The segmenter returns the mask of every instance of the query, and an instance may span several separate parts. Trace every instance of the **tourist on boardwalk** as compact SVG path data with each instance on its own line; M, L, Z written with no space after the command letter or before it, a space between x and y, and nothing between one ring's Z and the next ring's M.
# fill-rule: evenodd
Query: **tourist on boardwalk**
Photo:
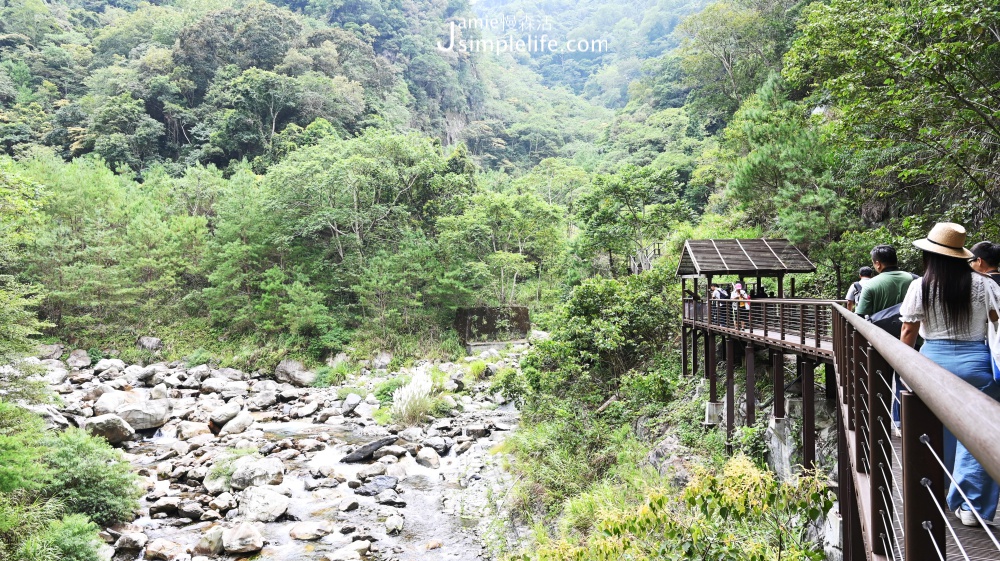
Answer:
M872 267L864 266L859 269L859 281L853 282L846 295L847 305L848 310L853 311L857 305L859 299L863 288L870 283L875 273Z
M724 326L728 326L728 313L723 303L719 302L721 300L728 300L730 297L728 292L722 287L716 283L710 284L710 297L712 301L712 307L713 323Z
M992 291L1000 300L1000 287L984 275L976 274L970 269L970 262L975 259L974 253L964 248L967 233L961 225L950 223L937 223L925 238L912 243L923 251L924 276L909 285L901 310L903 327L900 339L908 345L914 345L918 334L925 340L920 352L938 364L1000 402L1000 387L994 382L989 348L985 343L989 319L996 320L996 312L988 308L988 291ZM981 517L988 522L994 518L1000 496L1000 488L971 454L949 431L945 428L944 447L946 465L953 465L953 477ZM947 495L948 506L967 527L979 524L953 483Z
M870 316L897 305L902 302L912 281L917 277L913 273L899 270L897 252L893 246L885 244L874 246L870 254L874 270L878 273L863 289L855 311L862 316ZM893 375L894 397L891 409L892 419L897 430L900 425L899 397L902 390L902 381L894 371ZM893 330L887 329L894 337L898 337L900 323L896 322Z
M731 299L737 301L732 304L735 326L741 330L746 328L746 319L749 314L749 305L750 296L743 288L742 284L738 282L734 284Z
M989 276L1000 285L1000 271L998 271L998 265L1000 265L1000 244L996 244L989 241L983 241L974 245L971 250L975 258L970 261L972 268L978 272Z

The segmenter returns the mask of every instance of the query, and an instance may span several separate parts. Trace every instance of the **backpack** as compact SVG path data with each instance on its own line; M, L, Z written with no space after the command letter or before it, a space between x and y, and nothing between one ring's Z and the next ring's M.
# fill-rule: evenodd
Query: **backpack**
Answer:
M860 295L863 288L859 280L853 283L854 290L855 290L853 299L852 301L856 303L860 301Z
M729 293L723 288L719 287L721 288L717 288L719 295L718 299L729 299L730 297Z
M868 316L868 321L890 334L897 339L900 337L902 325L900 310L902 303L899 303Z

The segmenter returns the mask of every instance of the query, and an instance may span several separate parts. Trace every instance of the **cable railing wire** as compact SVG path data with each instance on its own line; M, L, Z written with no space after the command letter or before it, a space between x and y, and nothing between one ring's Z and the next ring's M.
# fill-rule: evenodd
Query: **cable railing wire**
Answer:
M891 554L892 558L896 559L902 556L896 552L901 552L902 548L899 539L901 537L896 534L896 528L886 516L886 512L882 511L880 513L883 519L883 523L892 530L892 542L886 542L884 533L883 536L883 543ZM892 547L892 543L895 543L895 548Z
M926 489L932 498L931 502L935 505L945 524L952 536L959 550L962 554L966 561L970 561L969 557L964 548L948 517L937 500L932 489L929 479L923 478L920 483ZM927 527L929 534L931 529ZM937 547L937 543L932 539L935 543L935 547Z
M920 435L920 440L931 452L931 454L941 467L961 496L966 504L970 506L970 510L998 550L1000 550L1000 543L994 535L989 529L984 521L976 510L961 487L954 478L951 472L945 467L944 463L930 444L930 439L927 434Z

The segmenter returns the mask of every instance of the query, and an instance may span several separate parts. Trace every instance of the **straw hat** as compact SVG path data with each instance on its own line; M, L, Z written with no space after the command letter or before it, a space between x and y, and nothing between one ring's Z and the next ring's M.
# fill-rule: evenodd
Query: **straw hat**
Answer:
M951 257L966 259L974 257L973 253L964 247L967 237L966 229L959 224L943 222L935 224L926 238L914 241L914 246L925 251Z

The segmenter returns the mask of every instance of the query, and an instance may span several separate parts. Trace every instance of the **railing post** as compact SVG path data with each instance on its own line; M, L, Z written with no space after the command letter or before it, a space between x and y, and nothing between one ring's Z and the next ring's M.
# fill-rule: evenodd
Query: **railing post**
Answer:
M775 419L785 418L784 371L784 357L783 352L775 349L772 353L773 382L774 388L773 415Z
M906 390L901 395L902 449L902 479L904 548L906 561L936 559L936 546L944 550L945 528L935 504L944 504L945 491L943 472L934 456L942 457L943 445L943 431L941 423L917 395Z
M726 337L726 397L727 401L726 406L727 453L732 454L732 436L735 424L735 399L734 376L735 352L735 340L731 337Z
M853 471L847 458L849 458L849 447L847 443L848 431L842 408L838 406L836 409L838 441L838 497L841 520L842 549L844 561L867 561L867 554L864 545L864 538L861 528Z
M763 310L762 316L763 320L763 334L766 338L769 332L768 327L768 323L769 318L768 311L768 306L766 302L762 304Z
M817 303L814 307L814 317L815 339L815 344L816 348L821 348L820 340L821 342L820 333L820 307Z
M754 344L748 342L745 349L746 377L746 422L747 426L753 426L755 423L756 398L755 387Z
M803 466L808 469L814 469L816 465L815 429L814 376L816 364L808 360L803 360L800 367L803 407L803 432L802 436L803 446Z
M782 303L778 303L779 313L779 328L780 340L784 341L786 335L785 322L785 312L786 304Z
M893 463L891 434L888 427L891 426L891 417L887 409L892 401L891 381L887 384L886 375L891 376L892 371L881 354L869 347L868 362L869 406L870 428L869 437L870 449L870 490L871 518L869 527L874 528L871 547L874 553L886 556L885 541L893 539L893 531L891 524L893 517L893 508L892 503L893 489L891 472Z
M804 312L805 312L805 304L798 304L799 312L799 326L800 344L804 345L806 340Z

